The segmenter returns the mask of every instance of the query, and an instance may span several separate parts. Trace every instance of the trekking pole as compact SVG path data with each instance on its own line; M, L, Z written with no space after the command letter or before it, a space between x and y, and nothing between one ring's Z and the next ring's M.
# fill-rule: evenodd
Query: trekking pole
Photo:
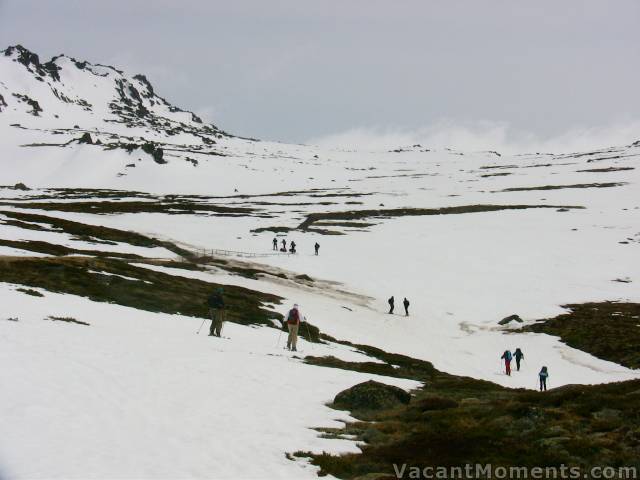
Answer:
M277 349L279 346L279 342L280 342L283 331L282 326L280 329L279 337L278 335L278 340L276 346Z
M309 325L307 321L306 317L304 317L305 323L305 327L306 325L308 335L309 343L311 343L312 350L314 350L314 346L312 340L311 342L311 337L309 327Z
M207 319L205 318L197 331L197 333L198 335L202 327Z

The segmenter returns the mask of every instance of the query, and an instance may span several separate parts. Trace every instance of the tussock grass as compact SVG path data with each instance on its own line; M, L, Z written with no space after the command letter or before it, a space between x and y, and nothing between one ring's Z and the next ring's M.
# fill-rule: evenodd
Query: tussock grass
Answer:
M27 294L28 295L36 297L44 297L44 295L40 292L32 289L18 288L17 287L16 291Z
M465 205L461 206L436 208L405 208L389 209L367 210L358 210L339 212L311 213L307 217L297 228L303 230L308 230L317 222L338 222L369 219L372 218L384 218L413 216L447 215L498 211L505 210L518 210L540 208L565 208L576 209L585 207L577 206L528 205Z
M178 277L131 265L122 260L110 258L68 257L60 258L31 258L8 257L0 259L0 281L45 289L52 292L83 296L95 301L113 303L153 312L208 318L207 298L213 290L221 285L183 277ZM273 318L281 318L280 314L264 308L263 304L280 304L280 297L253 291L240 287L225 285L225 301L229 308L228 320L243 324L263 324L271 326Z
M237 215L241 216L254 214L255 210L247 207L231 207L184 201L106 201L56 202L22 202L18 203L4 202L2 204L32 209L69 212L100 214L141 213L188 214L202 214Z
M640 351L638 347L640 343L640 304L634 303L612 302L563 305L569 312L550 319L542 320L535 324L523 327L520 331L543 333L559 336L564 343L603 359L615 362L630 368L640 368Z
M75 318L71 317L70 317L48 316L46 320L48 320L56 322L56 321L60 321L68 323L72 323L86 326L90 326L90 324L86 322L77 320Z
M190 252L177 246L170 242L163 241L134 232L121 230L97 225L91 225L50 216L3 210L0 214L22 222L30 222L36 224L47 225L60 231L88 241L97 240L95 243L107 243L112 242L123 243L127 243L131 245L150 248L155 247L163 247L171 251L184 258L189 258L193 256Z
M601 188L608 188L622 186L628 184L625 182L609 182L605 183L574 184L568 185L550 185L531 187L513 187L504 189L496 192L505 192L528 191L541 191L548 190L571 189Z
M340 478L396 478L392 464L407 464L421 469L428 466L461 466L474 463L524 467L572 465L587 469L594 466L640 466L640 380L589 386L569 385L542 393L523 389L513 390L485 381L451 375L436 370L431 363L361 345L351 345L385 363L347 362L331 357L306 357L305 362L316 365L418 380L424 382L423 388L416 390L410 403L381 411L350 412L358 420L340 429L322 430L323 434L333 438L351 435L363 442L360 454L337 455L298 451L292 456L307 458L321 469L320 475L330 474Z

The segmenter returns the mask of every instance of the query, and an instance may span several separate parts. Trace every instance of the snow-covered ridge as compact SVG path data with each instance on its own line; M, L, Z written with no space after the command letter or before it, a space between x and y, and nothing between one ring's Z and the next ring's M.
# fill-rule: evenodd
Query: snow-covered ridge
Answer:
M109 124L120 124L129 128L136 127L151 129L169 136L184 132L208 136L210 141L225 134L214 125L206 124L195 114L174 106L155 92L152 85L143 74L129 75L115 67L89 63L64 55L59 55L46 62L41 62L38 55L19 45L0 51L0 112L21 124L27 121L29 125L41 127L72 128L80 126L86 129L99 128Z

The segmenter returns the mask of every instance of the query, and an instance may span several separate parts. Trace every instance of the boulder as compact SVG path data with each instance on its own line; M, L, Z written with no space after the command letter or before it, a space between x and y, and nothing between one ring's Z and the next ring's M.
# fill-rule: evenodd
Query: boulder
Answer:
M378 410L392 408L402 404L408 404L411 398L410 394L399 388L374 381L368 381L354 386L337 394L334 400L335 407L351 410Z
M93 141L91 136L89 132L85 132L80 138L78 141L79 143L84 144L93 144Z
M27 191L28 191L31 189L28 187L23 183L16 183L13 188L16 190Z
M514 314L504 318L498 322L501 325L505 325L509 323L514 321L520 323L524 322L523 321L517 314Z

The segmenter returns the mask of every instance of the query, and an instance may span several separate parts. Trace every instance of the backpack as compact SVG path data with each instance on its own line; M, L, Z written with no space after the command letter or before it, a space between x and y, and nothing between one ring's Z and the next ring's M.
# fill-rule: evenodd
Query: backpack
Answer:
M208 304L210 308L220 308L224 307L224 303L220 295L216 293L209 295L208 302Z
M298 324L300 321L299 313L297 309L291 309L288 314L287 319L287 323L292 324Z

